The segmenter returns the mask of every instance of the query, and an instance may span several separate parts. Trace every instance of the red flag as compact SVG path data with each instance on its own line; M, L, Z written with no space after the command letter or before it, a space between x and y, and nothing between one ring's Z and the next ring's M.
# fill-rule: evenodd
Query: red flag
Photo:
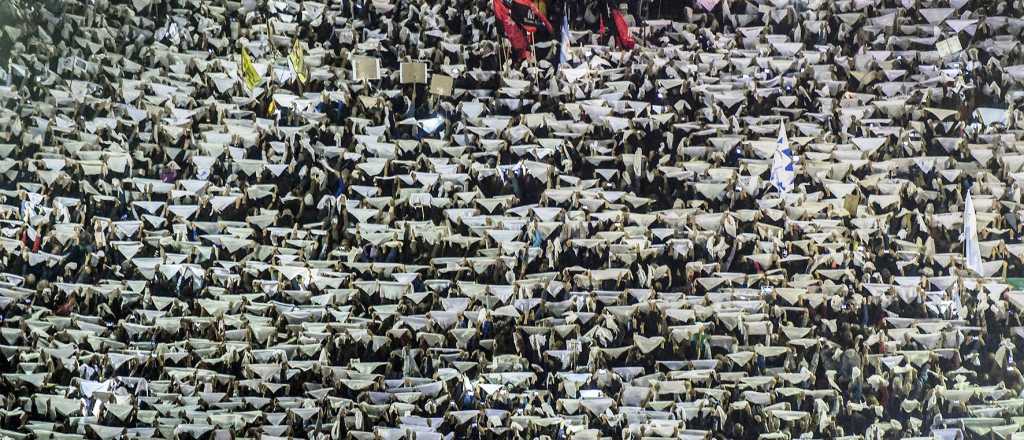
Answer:
M511 12L502 0L493 0L493 7L497 21L501 23L504 32L510 43L518 61L524 60L530 58L529 44L528 40L524 32L511 16Z
M502 0L494 0L492 2L495 15L498 21L504 23L505 19L510 19L510 11L505 5Z
M527 8L532 12L532 16L540 20L541 24L547 29L548 33L554 33L554 28L545 15L532 0L513 0L516 5Z
M635 41L631 35L627 24L621 12L617 9L613 8L611 14L616 33L615 36L619 46L625 49L633 49L635 46Z

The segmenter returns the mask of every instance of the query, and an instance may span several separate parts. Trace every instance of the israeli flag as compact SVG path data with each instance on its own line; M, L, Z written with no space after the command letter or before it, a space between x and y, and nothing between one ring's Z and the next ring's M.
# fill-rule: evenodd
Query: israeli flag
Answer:
M792 151L789 145L785 130L784 124L780 122L780 128L776 151L773 156L773 161L771 171L771 182L780 192L785 193L792 191L795 181L795 169L793 155Z
M561 40L559 61L560 65L567 65L569 58L569 47L571 39L568 21L568 13L567 9L563 15L563 19L560 32L561 32Z

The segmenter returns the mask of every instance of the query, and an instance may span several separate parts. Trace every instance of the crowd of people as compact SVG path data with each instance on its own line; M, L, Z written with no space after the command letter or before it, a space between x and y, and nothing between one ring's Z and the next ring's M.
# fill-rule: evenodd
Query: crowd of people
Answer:
M590 0L130 0L10 0L0 10L0 180L0 436L4 439L330 439L385 440L524 439L1021 439L1024 425L1024 326L1023 112L1024 4L1021 0Z

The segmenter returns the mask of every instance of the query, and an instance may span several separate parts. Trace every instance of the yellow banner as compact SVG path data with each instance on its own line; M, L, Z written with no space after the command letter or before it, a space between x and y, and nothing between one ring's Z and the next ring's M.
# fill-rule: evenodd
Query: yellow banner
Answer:
M251 90L262 81L262 79L256 70L248 51L244 46L241 55L241 63L240 70L247 89Z
M307 79L306 71L304 65L304 54L298 39L293 41L292 50L288 57L292 67L299 81L304 84Z

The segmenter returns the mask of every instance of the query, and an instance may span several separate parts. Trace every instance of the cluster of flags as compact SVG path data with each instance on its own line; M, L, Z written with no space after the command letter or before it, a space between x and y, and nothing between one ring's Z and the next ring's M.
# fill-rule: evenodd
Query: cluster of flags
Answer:
M544 13L530 0L502 0L493 0L493 6L496 16L520 61L529 58L531 53L528 46L527 35L532 35L537 29L531 24L519 23L513 18L511 8L518 7L527 8L527 16L535 17L550 33L553 29ZM795 184L795 158L789 143L784 123L780 122L779 133L771 167L771 185L783 194L793 191ZM965 243L964 249L967 268L982 274L982 262L978 235L976 213L969 189L965 200L963 232L960 239ZM247 49L243 46L241 52L239 71L246 87L250 92L263 81ZM296 38L288 55L289 64L300 83L305 83L307 79L303 49ZM560 30L560 42L559 63L563 66L569 65L571 37L567 10L564 10ZM620 45L626 48L630 48L631 37L620 12L613 9L611 13L613 24L617 30L616 38ZM708 2L713 7L715 2ZM626 36L621 36L623 29Z
M553 34L554 30L547 17L545 3L541 2L539 7L533 0L492 0L495 17L512 48L516 61L523 61L532 57L531 45L535 34L543 28L549 34ZM595 7L606 9L599 15L600 34L610 30L618 46L624 49L633 49L636 44L625 18L617 7L609 7L606 1L599 1ZM570 10L566 7L562 12L562 21L560 29L560 43L559 63L565 65L570 58L569 47L571 43L571 37L569 25ZM514 17L524 17L518 20Z
M252 58L247 48L243 46L241 50L240 61L238 67L240 75L247 90L251 92L263 81L262 76L256 68ZM289 64L294 75L299 82L304 84L308 78L307 71L304 61L304 52L298 38L293 41L291 52L288 55Z
M553 27L546 16L532 0L492 0L496 20L500 23L505 36L510 42L516 61L523 61L529 59L532 55L531 45L533 36L539 29L539 25L543 27L549 34L555 32ZM516 21L515 16L525 17L522 21ZM516 13L512 14L514 8Z

